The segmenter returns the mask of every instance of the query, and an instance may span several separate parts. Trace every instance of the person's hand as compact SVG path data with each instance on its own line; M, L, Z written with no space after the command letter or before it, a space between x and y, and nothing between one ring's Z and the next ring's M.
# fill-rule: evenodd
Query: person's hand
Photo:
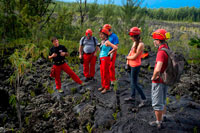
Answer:
M156 80L160 77L158 76L156 77L152 77L151 80Z
M94 56L96 56L96 52L95 51Z
M101 45L101 43L98 43L97 46L100 47Z
M65 56L67 54L65 52L61 52L60 54L61 56Z
M82 54L80 54L79 57L79 59L82 59Z
M56 57L57 55L58 54L54 53L50 56L52 56L52 58Z
M112 52L110 55L111 62L114 54Z

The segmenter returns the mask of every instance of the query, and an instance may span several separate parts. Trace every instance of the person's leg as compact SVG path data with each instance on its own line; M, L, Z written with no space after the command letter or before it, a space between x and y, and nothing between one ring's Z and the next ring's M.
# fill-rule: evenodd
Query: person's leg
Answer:
M166 105L167 91L167 87L168 86L164 85L163 90L163 102L165 106L164 105L164 109L162 114L163 118L162 116L163 121L165 119L166 121ZM164 119L164 117L165 117L165 118Z
M65 63L61 65L62 70L66 72L76 83L81 84L82 84L82 82L78 76L73 72L75 71L72 71L70 67Z
M105 57L104 71L104 81L105 89L108 90L110 89L110 81L109 68L110 61L110 57Z
M94 78L95 73L95 69L96 61L97 56L93 56L92 54L92 58L90 62L90 78Z
M150 122L149 124L153 126L158 126L156 127L161 128L162 118L162 114L164 109L163 96L163 87L161 83L152 83L152 106L154 110L156 118L156 121Z
M135 66L135 70L133 76L134 74L133 78L134 86L136 90L137 90L140 95L142 100L146 100L146 98L142 90L138 84L138 77L140 70L140 66L136 67Z
M90 77L89 72L89 63L90 55L86 54L83 54L83 72L85 77L88 78Z
M134 98L135 98L135 81L133 81L137 79L134 79L135 74L134 76L135 72L135 68L133 67L131 67L130 78L131 94L131 97Z
M117 53L116 51L113 55L111 62L110 60L109 71L110 77L110 81L115 81L116 80L115 75L115 64Z
M101 88L99 88L99 91L103 90L104 86L104 77L103 73L104 75L104 69L103 68L104 60L102 56L100 59L100 67L101 81Z
M55 70L55 80L56 88L57 90L61 89L61 78L60 80L61 67L56 65L53 65L53 66Z

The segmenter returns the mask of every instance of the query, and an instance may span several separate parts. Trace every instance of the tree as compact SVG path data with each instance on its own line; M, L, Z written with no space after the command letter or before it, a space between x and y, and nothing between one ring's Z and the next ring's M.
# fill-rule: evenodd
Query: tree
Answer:
M1 0L0 3L0 11L1 15L0 16L3 23L0 27L1 31L1 40L18 39L16 38L26 37L30 37L33 33L37 33L34 31L30 31L36 26L40 31L49 20L50 16L52 15L52 11L49 8L50 4L56 4L52 2L54 0L36 0L38 1L32 0Z
M81 19L81 25L83 25L84 21L85 18L88 12L87 1L88 0L84 0L84 4L83 6L82 0L77 0L77 2L79 6L79 11Z
M90 6L89 11L89 19L90 21L94 21L97 19L95 19L97 15L98 15L100 11L99 6L97 3L98 0L95 0L93 4Z
M114 9L114 5L111 3L115 2L111 0L108 0L108 4L104 4L103 11L103 23L106 24L107 23L112 24L114 20L113 19L115 16Z

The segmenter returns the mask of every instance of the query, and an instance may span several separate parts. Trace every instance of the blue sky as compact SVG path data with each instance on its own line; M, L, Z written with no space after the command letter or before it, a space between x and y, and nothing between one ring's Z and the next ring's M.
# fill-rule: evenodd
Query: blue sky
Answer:
M193 7L200 8L200 0L144 0L143 5L142 3L142 7L146 6L148 8L161 8L159 7L168 8L176 8L189 6L190 7L195 6ZM126 1L124 0L114 0L114 4L121 5L122 5L122 1ZM107 3L108 3L108 0L98 0L98 3L102 4ZM76 0L56 0L59 1L72 2L76 2ZM92 3L93 2L95 1L93 0L87 0L87 1Z

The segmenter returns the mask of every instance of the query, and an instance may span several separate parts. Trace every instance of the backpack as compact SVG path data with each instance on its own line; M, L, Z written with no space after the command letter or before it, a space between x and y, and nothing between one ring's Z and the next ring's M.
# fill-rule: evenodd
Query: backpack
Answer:
M96 47L96 42L95 37L92 37L94 42L94 46ZM82 40L81 44L82 42L82 45L84 41L86 37L86 35ZM84 46L84 45L83 44L83 46Z
M170 86L175 84L176 83L180 80L180 77L183 71L184 67L184 61L182 57L181 59L181 56L166 48L161 48L161 50L165 51L167 53L168 57L168 63L167 67L164 72L164 73L161 74L161 76L163 80L163 81L165 84Z

